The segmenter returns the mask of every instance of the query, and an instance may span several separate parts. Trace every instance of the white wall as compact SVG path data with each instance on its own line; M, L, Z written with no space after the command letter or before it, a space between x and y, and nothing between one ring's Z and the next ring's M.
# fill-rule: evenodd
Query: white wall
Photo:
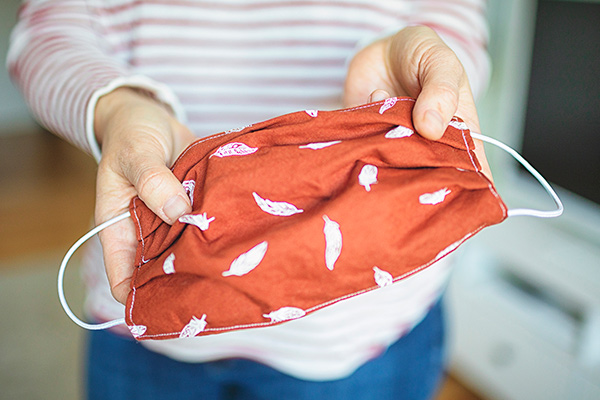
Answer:
M37 125L31 117L28 109L22 97L9 78L6 68L6 56L8 49L9 39L10 33L17 20L17 14L20 4L20 0L0 0L0 52L1 56L0 77L0 136L14 135L34 132L38 129Z

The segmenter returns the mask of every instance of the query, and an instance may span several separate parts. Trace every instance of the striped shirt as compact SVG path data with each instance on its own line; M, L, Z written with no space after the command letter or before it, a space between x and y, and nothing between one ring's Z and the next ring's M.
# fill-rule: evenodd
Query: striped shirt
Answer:
M20 20L13 33L8 58L9 71L41 124L85 151L100 157L93 130L93 114L97 99L119 86L139 87L152 91L157 98L171 106L179 118L199 137L245 125L301 109L334 109L340 107L347 64L357 48L381 36L410 25L427 25L433 28L456 53L466 69L473 91L477 94L486 86L489 73L489 62L485 47L488 39L484 13L486 0L399 0L395 1L347 0L148 0L26 0L20 11ZM390 289L337 304L305 318L269 328L235 332L193 340L144 342L149 348L180 360L196 362L228 357L247 357L264 362L282 371L304 379L334 379L346 376L406 332L420 320L442 291L449 272L446 264L438 263L426 270L394 285ZM85 263L88 288L87 310L98 320L122 317L124 308L112 299L103 270L99 245L91 246Z

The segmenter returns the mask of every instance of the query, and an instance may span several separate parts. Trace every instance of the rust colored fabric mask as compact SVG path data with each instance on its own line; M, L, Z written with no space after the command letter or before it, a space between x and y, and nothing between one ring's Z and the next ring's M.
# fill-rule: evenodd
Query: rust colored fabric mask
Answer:
M482 174L470 132L462 121L454 117L441 140L432 142L415 133L411 119L414 99L392 98L385 101L345 110L296 112L250 126L197 140L183 152L171 169L190 195L193 211L171 226L163 222L138 197L132 200L129 214L135 223L138 239L135 270L126 307L125 322L138 340L190 337L272 325L298 318L345 299L385 287L427 268L484 228L501 222L510 214L491 182Z

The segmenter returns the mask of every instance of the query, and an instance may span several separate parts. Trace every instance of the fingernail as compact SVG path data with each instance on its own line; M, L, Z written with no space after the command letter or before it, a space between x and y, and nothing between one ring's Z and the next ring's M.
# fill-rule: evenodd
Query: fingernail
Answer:
M189 204L181 195L176 195L168 200L163 207L163 211L167 218L169 218L171 222L175 222L176 220L187 212L189 208Z
M431 130L440 135L445 131L444 123L442 117L440 113L434 110L428 110L425 114L425 119L427 123L431 128Z
M370 102L376 102L385 100L385 99L390 97L389 93L383 90L379 89L372 92L370 98Z

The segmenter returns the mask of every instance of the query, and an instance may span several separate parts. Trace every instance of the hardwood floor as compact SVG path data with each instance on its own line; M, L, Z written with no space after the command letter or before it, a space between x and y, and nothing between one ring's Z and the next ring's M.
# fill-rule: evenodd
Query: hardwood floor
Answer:
M8 269L12 265L19 265L19 260L51 252L65 251L83 234L90 228L93 214L95 175L95 160L45 131L11 137L0 137L0 265ZM450 374L447 378L436 400L483 400L473 393Z
M36 252L40 253L53 250L66 249L80 236L88 230L93 214L95 175L95 161L69 144L44 131L20 136L0 138L0 260L4 261Z

